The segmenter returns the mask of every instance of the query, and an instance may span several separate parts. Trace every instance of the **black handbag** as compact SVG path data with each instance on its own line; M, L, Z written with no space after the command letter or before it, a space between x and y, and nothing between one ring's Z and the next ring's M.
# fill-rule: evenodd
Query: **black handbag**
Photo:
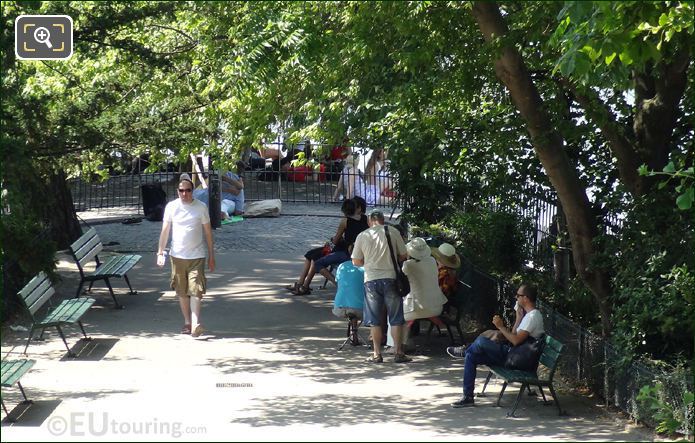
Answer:
M534 372L537 370L541 353L542 353L545 341L545 337L543 334L538 340L530 336L522 343L511 348L508 352L504 366L507 368Z
M408 278L402 271L397 264L397 259L394 252L389 233L387 225L385 227L385 231L388 245L392 261L396 275L395 283L398 294L402 297L405 297L410 291L410 286Z

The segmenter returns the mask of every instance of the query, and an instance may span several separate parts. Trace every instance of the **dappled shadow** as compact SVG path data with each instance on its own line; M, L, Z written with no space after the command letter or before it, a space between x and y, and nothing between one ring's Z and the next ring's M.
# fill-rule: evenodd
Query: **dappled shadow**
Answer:
M519 387L508 387L501 409L493 406L501 385L493 382L488 388L489 397L478 399L474 408L454 411L448 404L460 397L463 365L445 355L448 336L415 336L416 350L411 364L394 364L392 353L385 353L384 364L368 364L369 348L349 346L337 351L345 339L346 321L331 314L334 288L297 298L281 287L294 281L301 267L300 255L247 254L219 254L217 270L209 273L208 292L203 302L202 320L207 331L199 340L179 333L183 322L177 297L168 286L169 270L155 267L153 254L146 255L129 274L137 294L129 296L121 286L116 293L125 310L115 310L105 288L95 286L93 295L99 302L82 318L87 334L95 338L92 342L81 340L72 348L80 357L57 362L66 355L62 342L54 331L46 342L31 344L29 351L38 364L27 376L27 396L44 401L59 398L65 403L57 412L98 408L137 414L143 408L157 407L158 414L178 414L179 381L191 374L188 396L199 405L191 414L200 414L203 425L243 425L254 429L306 425L326 429L354 425L386 427L399 436L454 438L465 434L497 439L640 440L645 436L626 432L622 426L604 419L586 403L561 393L560 402L575 415L559 418L554 406L543 406L537 398L524 397L516 414L521 418L505 418ZM3 352L13 355L22 351L26 333L3 334ZM61 294L73 295L77 279L73 275L62 283ZM215 382L249 382L240 389L218 389ZM69 328L68 341L73 343L80 328ZM18 392L9 392L12 405L22 399ZM480 370L476 386L481 387L487 372ZM366 338L369 328L360 328ZM409 434L418 430L427 434Z

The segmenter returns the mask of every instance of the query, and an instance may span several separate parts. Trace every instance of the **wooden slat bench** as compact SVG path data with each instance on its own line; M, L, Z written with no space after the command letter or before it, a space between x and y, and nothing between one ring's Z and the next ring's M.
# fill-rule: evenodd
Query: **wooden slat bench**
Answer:
M538 376L538 371L534 372L511 369L506 368L502 366L489 366L490 371L487 377L480 396L484 396L484 392L493 373L504 380L504 382L496 404L500 407L500 402L506 388L509 383L521 383L521 387L513 407L511 411L507 413L507 417L513 417L525 389L529 389L530 393L530 386L537 386L541 392L545 405L549 404L546 398L543 390L543 386L547 386L557 406L560 415L567 414L561 408L558 398L553 386L553 380L558 361L564 345L550 336L546 334L544 347L540 359L540 363L547 368L549 372L543 375Z
M95 300L91 298L73 299L64 300L57 306L49 310L43 318L37 317L37 313L51 298L55 291L47 275L43 271L35 277L17 294L31 316L32 322L24 352L25 355L35 330L42 329L41 336L46 328L55 326L65 345L71 358L75 356L70 349L62 330L61 326L78 324L85 338L89 339L80 320L93 304Z
M12 387L16 382L24 398L24 403L30 403L20 382L21 377L31 369L36 362L33 360L22 359L18 360L3 360L1 363L1 383L2 387ZM9 421L14 421L10 416L3 399L2 402L2 407Z
M88 291L91 290L93 281L104 280L114 301L116 308L121 309L124 307L118 303L109 279L116 277L123 277L128 285L130 290L129 294L138 294L133 289L126 274L141 259L141 255L118 255L108 258L103 264L99 259L98 254L103 250L103 246L95 229L91 228L72 244L70 248L79 270L81 278L76 297L80 296L84 283L89 281L90 285ZM85 271L85 265L93 259L96 261L96 268L90 272Z

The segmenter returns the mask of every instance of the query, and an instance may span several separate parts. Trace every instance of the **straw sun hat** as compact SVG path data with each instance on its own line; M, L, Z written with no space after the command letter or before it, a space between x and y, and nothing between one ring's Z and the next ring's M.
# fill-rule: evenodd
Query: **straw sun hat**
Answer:
M414 237L406 246L406 248L409 256L417 260L421 260L430 256L431 252L429 247L425 241L425 240L419 237Z
M455 247L448 243L442 243L438 248L432 247L431 252L432 254L439 263L447 267L456 269L460 267L461 263L460 257L456 252Z

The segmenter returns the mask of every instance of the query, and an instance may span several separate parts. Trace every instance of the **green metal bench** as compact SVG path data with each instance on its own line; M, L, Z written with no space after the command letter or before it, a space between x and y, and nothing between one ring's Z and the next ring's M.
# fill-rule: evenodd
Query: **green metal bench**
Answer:
M90 283L88 291L91 291L94 281L104 280L114 301L116 309L121 309L124 307L118 303L109 279L116 277L123 277L128 285L130 290L129 294L138 294L133 289L126 274L141 259L141 255L118 255L108 258L103 264L99 259L98 255L103 249L103 245L95 229L91 228L80 237L77 241L72 244L70 248L79 270L81 278L78 288L76 297L80 296L84 283L88 282ZM85 271L84 266L93 259L96 261L96 268L90 272Z
M538 375L538 371L534 372L511 369L506 368L502 366L488 366L490 371L487 377L480 396L484 396L485 390L493 374L505 380L496 403L499 407L501 400L508 383L521 383L521 387L513 407L511 411L507 413L507 417L513 417L525 389L527 389L531 392L530 386L537 386L539 389L543 398L544 404L549 404L543 390L543 386L547 386L557 406L560 415L566 415L566 412L562 410L556 393L553 386L553 380L558 361L564 345L550 336L546 335L544 347L539 362L549 370L548 374Z
M12 387L16 382L24 398L24 403L30 403L20 382L21 377L33 367L36 362L33 360L22 359L20 360L3 360L1 363L1 383L2 387ZM9 421L15 421L10 416L3 399L2 402L2 407Z
M57 307L50 309L43 318L38 318L37 313L51 298L55 291L48 277L43 271L36 275L18 294L21 301L27 309L32 319L32 323L24 352L25 356L35 330L42 329L41 338L46 328L55 326L67 349L69 357L76 357L69 347L62 330L61 326L78 324L85 338L89 339L80 320L93 304L95 300L90 298L64 300Z

